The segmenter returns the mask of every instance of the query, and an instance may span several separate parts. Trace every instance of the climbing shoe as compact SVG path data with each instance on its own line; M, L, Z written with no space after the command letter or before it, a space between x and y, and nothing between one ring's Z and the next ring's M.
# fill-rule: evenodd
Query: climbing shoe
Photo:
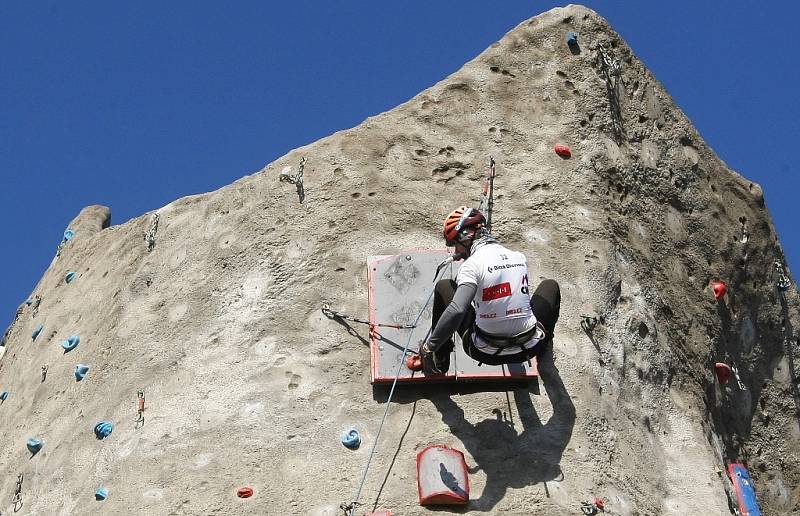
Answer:
M450 350L445 346L436 352L432 352L423 347L420 351L420 356L422 359L422 369L425 375L428 376L443 375L449 370L450 360Z

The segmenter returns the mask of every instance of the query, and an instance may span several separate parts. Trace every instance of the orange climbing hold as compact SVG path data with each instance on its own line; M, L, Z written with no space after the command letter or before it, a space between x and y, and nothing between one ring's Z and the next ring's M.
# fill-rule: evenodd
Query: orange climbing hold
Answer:
M252 496L253 494L253 489L249 487L242 487L237 490L237 497L242 498L248 498Z
M731 376L732 372L731 368L725 363L717 362L714 367L715 373L720 384L725 384Z
M423 369L422 360L419 355L411 355L406 358L405 364L408 369L412 371L420 371Z
M711 282L711 286L714 294L715 299L718 301L723 298L726 294L728 289L726 283L720 280L716 280Z
M565 145L560 144L556 144L558 145L555 145L554 150L560 157L565 158L570 158L571 156L571 151L569 147Z

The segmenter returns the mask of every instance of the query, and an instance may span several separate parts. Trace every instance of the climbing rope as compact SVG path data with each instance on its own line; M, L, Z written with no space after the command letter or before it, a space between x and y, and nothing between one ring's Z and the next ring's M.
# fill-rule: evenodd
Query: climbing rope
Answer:
M306 158L302 157L299 165L298 172L293 176L282 172L279 177L279 181L295 185L296 187L300 202L302 203L305 197L303 179L304 169Z
M612 126L613 131L618 143L620 142L624 131L622 121L621 107L618 94L619 81L622 74L622 68L619 60L611 55L602 45L598 45L598 49L600 54L599 64L605 79L608 97L611 110Z
M156 211L153 216L150 228L144 235L144 239L147 243L148 247L148 252L152 251L155 246L156 240L156 235L158 228L159 219L160 217Z
M373 323L369 321L356 318L334 310L330 308L328 304L323 304L321 310L324 315L330 319L334 320L336 319L345 320L357 323L369 325L371 327L386 327L398 329L412 329L416 327L415 325L392 324L386 323Z
M21 493L22 489L22 485L24 477L22 473L18 473L18 477L16 483L15 492L12 499L12 502L14 506L14 512L16 512L22 507L23 503L22 495Z
M404 359L408 351L413 336L413 332L409 332L408 338L401 355L401 360L399 360L395 376L389 392L384 413L370 451L367 462L360 483L353 501L349 504L341 504L340 507L346 516L353 516L357 508L360 504L359 500L365 483L371 462L376 451L380 436L387 417L393 395L398 382L401 371L405 363ZM431 289L430 293L421 308L415 319L412 327L415 327L423 315L428 304L434 295L435 289ZM438 270L435 278L434 276L434 284L438 276Z

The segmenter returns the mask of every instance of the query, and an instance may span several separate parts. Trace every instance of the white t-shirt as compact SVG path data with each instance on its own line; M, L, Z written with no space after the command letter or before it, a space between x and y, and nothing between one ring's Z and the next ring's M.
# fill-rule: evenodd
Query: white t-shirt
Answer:
M460 267L456 280L457 284L476 284L477 290L473 302L476 314L476 324L485 332L499 336L514 336L531 329L536 325L537 320L530 307L530 302L527 261L525 255L519 252L509 250L498 243L489 243L479 247ZM473 335L475 347L493 355L497 348L481 340L477 335ZM503 349L499 354L512 354L521 352L519 346L511 346ZM537 333L525 347L532 347L544 336Z

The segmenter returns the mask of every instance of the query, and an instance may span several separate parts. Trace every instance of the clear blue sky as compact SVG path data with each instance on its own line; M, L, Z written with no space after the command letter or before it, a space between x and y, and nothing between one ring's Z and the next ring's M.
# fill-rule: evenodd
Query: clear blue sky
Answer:
M67 223L86 205L98 203L112 207L112 222L119 224L185 195L214 190L254 171L288 151L398 105L453 72L523 20L559 5L551 2L423 1L253 1L221 2L199 1L73 2L49 1L0 3L0 202L3 210L0 297L0 333L11 320L18 304L26 299L51 260ZM790 22L800 14L800 4L786 1L780 5L739 1L705 2L674 0L669 2L595 1L586 3L610 21L693 121L706 141L728 165L763 186L768 205L794 272L800 270L800 232L795 211L800 182L792 156L800 134L798 98L798 44Z

